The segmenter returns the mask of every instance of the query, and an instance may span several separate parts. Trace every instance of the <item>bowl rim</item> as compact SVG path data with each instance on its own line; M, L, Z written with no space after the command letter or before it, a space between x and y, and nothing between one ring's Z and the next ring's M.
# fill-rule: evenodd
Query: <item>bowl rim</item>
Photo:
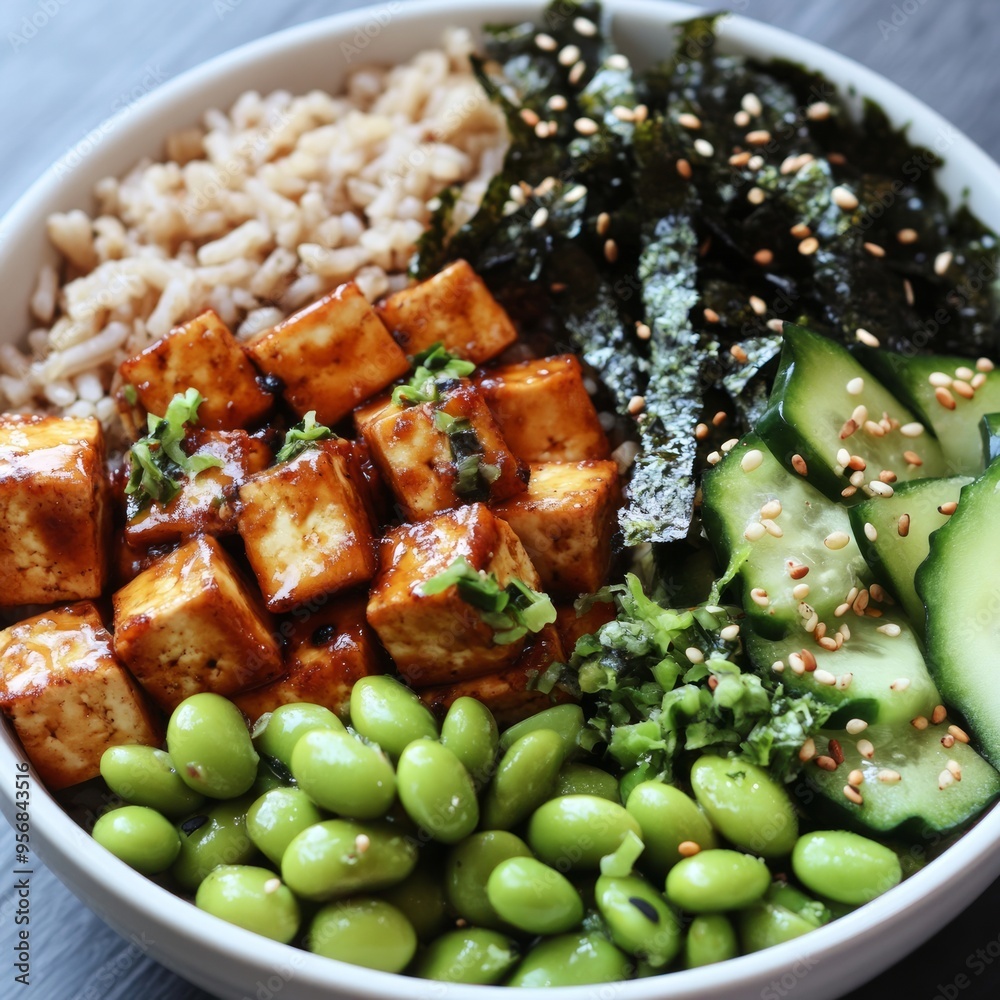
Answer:
M121 933L128 934L136 914L153 927L185 928L178 941L197 937L212 943L207 948L230 960L268 970L291 969L293 979L313 988L336 988L339 982L355 997L408 997L420 990L421 981L336 962L261 937L212 917L175 894L143 878L103 849L69 817L32 771L32 837L47 865ZM906 933L907 914L936 907L946 919L956 914L1000 869L1000 808L993 807L958 843L881 897L808 936L715 966L669 974L671 995L706 998L761 994L761 983L801 967L803 977L819 966L837 966L842 991L871 976L873 967L857 960L859 945L873 951L863 932L879 925L878 947L887 957L878 970L934 932L932 926L917 936ZM876 95L896 126L909 122L917 142L936 135L947 136L964 175L978 177L968 201L975 211L987 188L1000 192L1000 168L984 151L938 114L901 88L845 56L778 28L735 15L726 19L719 36L722 49L769 57L794 53L795 61L820 69L844 92L845 81L860 94ZM289 58L299 46L321 35L332 43L387 7L383 4L353 9L264 36L191 68L108 120L121 127L96 164L127 147L131 129L192 100L206 90L221 89L226 79L263 59ZM514 0L481 6L473 0L413 0L394 6L392 31L425 17L474 21L535 18L545 5L539 0ZM47 204L58 202L68 187L57 161L17 200L0 222L0 269L23 231ZM626 22L632 15L652 16L666 25L705 10L671 0L606 0L605 10L612 22ZM650 1000L661 995L665 981L657 977L613 984L624 1000ZM209 982L203 970L188 965L176 948L165 950L150 943L151 954L198 982ZM0 745L0 765L11 765L24 758L6 726ZM0 784L0 807L13 827L16 809L12 783ZM427 982L426 991L446 997L464 996L467 986ZM593 998L596 987L563 987L560 996ZM1000 228L1000 200L989 213ZM70 858L64 844L70 835L76 852ZM830 989L830 971L816 986ZM732 7L746 10L747 0L733 0Z

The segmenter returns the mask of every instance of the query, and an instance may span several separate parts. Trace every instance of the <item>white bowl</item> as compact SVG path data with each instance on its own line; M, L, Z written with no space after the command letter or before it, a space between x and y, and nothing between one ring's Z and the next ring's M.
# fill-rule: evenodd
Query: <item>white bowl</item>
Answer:
M543 4L526 0L480 3L475 0L420 0L410 3L353 11L286 31L235 50L173 80L105 127L102 144L77 160L62 159L35 184L0 223L0 266L6 294L0 298L0 331L14 341L28 331L28 301L40 263L55 258L44 233L47 214L90 205L92 186L103 176L123 174L141 155L158 156L168 132L197 121L208 106L226 106L244 90L338 88L348 65L329 56L344 43L353 44L359 25L377 24L364 58L391 64L438 43L448 24L478 28L483 21L512 22L536 17ZM468 995L470 989L410 979L335 962L256 936L206 914L139 875L98 846L65 813L35 777L31 794L31 846L52 870L111 926L137 941L156 959L221 998L279 995L284 1000L347 998L447 998ZM811 1000L824 1000L861 984L911 950L962 910L1000 871L1000 809L995 809L948 851L894 889L864 907L803 938L715 966L650 979L605 986L565 989L560 996L649 1000L668 992L675 999L721 1000L783 996L800 984ZM896 125L910 123L909 138L946 156L938 181L957 202L966 188L970 207L994 230L1000 230L1000 169L979 148L930 109L878 75L841 56L772 27L733 16L722 28L722 48L763 57L785 57L825 73L844 93L851 89L880 102ZM617 43L640 66L663 56L666 23L695 14L693 7L659 0L609 0L610 24ZM24 756L9 726L0 726L0 772L10 776ZM15 823L14 781L0 781L0 807L10 823Z

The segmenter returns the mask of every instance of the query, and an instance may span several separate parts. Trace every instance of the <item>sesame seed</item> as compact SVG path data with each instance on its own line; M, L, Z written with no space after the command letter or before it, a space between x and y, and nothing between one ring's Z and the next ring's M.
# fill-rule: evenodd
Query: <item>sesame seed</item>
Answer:
M712 417L712 421L713 426L718 427L725 423L728 417L727 412L719 410Z
M939 790L943 790L953 784L955 779L951 772L946 768L939 773L938 780L938 784Z
M866 739L862 739L857 742L856 746L859 754L867 759L872 759L874 755L875 749L872 743Z
M763 453L757 449L751 449L741 458L741 467L743 471L748 473L757 469L763 463Z
M868 412L867 407L863 404L858 404L852 412L851 417L858 426L860 426L866 423L868 419Z
M766 502L761 508L761 516L765 518L777 518L782 512L782 506L780 500L773 499Z
M753 588L750 595L755 604L761 607L767 607L769 604L769 599L766 591L761 588Z
M817 662L813 653L808 649L803 648L800 653L806 672L815 672L817 668Z
M847 690L851 686L853 679L853 672L846 672L838 677L836 686L838 690Z
M880 482L887 484L893 483L897 481L898 477L896 473L890 470L881 470L878 477Z
M869 588L869 593L872 600L879 602L891 602L886 592L882 586L876 583L872 583Z
M868 606L869 600L869 591L866 589L862 589L852 603L852 608L857 615L862 615L865 610Z
M694 141L693 146L694 150L700 155L707 158L713 156L715 151L714 147L707 139L699 138Z
M943 372L935 371L928 376L928 383L934 387L950 387L952 384L952 377Z
M968 382L974 378L975 372L970 368L966 366L959 366L955 372L955 377Z
M738 344L733 344L730 348L730 354L735 360L741 364L748 362L748 356L744 348Z
M559 53L557 58L559 63L565 67L573 66L581 57L580 49L575 45L570 44L564 47Z
M950 749L954 745L956 741L954 736L949 733L941 738L940 742L946 749Z
M939 513L945 516L950 516L954 514L958 507L958 501L948 501L937 508Z
M801 476L806 476L808 473L808 469L806 461L801 455L796 453L791 457L791 463L794 471Z
M363 854L367 852L371 845L371 841L368 835L360 832L355 839L355 849L358 854Z
M792 226L789 231L792 236L797 239L804 239L812 234L810 227L804 223L800 222Z
M962 775L961 767L957 761L949 759L946 764L946 768L952 775L956 781L961 781Z
M831 756L821 755L814 758L817 766L826 771L832 771L836 770L837 764Z
M956 725L950 725L947 732L959 742L968 744L970 741L968 734L962 729Z
M808 237L800 242L797 248L799 253L805 256L813 255L819 248L819 241L814 237Z
M763 112L763 107L759 98L752 92L745 93L741 100L741 108L748 114L752 116L760 116Z
M881 497L890 497L894 495L894 489L890 485L879 480L873 480L867 485L872 493Z
M731 624L724 627L720 630L720 637L725 641L734 641L739 635L740 627L736 624Z
M843 793L846 799L859 806L863 805L863 797L859 791L855 787L850 784L846 784L843 789Z
M802 583L795 586L792 591L793 598L798 601L803 601L809 595L810 589L809 584Z
M766 248L762 248L754 253L753 258L756 263L761 266L768 266L773 262L774 256L772 251Z
M931 718L932 723L936 725L944 721L947 717L947 711L945 706L938 704L933 710Z
M645 408L645 397L641 395L635 395L630 400L627 406L628 413L634 416L638 414Z
M282 885L282 880L276 876L265 881L263 885L263 890L266 895L272 894L280 889Z
M767 533L773 537L783 537L783 530L777 522L770 518L766 518L761 521Z
M853 787L860 787L864 782L864 773L859 769L853 769L849 774L847 783Z
M747 526L744 532L745 539L752 542L757 541L764 537L768 533L765 527L760 521L756 521Z
M582 117L574 120L574 128L579 134L588 136L595 134L598 130L598 125L592 118Z
M871 255L878 258L884 257L886 253L885 249L879 245L871 242L865 242L863 245L864 249Z
M873 420L866 420L863 424L863 429L869 436L880 437L885 436L886 431L882 424Z
M862 732L868 727L868 723L864 719L854 718L847 722L845 728L848 733L852 735L856 735Z
M596 230L599 235L605 235L610 226L611 220L609 213L602 211L598 216L596 222Z
M775 660L771 665L771 669L773 672L780 673L784 671L785 667L783 660Z
M539 115L531 109L525 108L519 112L519 115L524 122L530 126L533 127L539 123L540 119Z
M806 115L808 119L815 121L821 121L826 119L830 116L831 108L829 104L825 101L818 101L809 105L806 110Z
M595 24L587 18L578 15L573 22L573 28L579 34L586 37L594 37L597 33L597 28Z
M750 159L751 155L748 151L741 151L731 155L728 160L729 165L740 167L747 165Z
M722 455L717 451L713 451L706 456L706 460L710 465L714 465L718 464L722 460Z
M697 854L701 851L701 847L695 841L686 840L679 843L677 847L677 852L683 857L691 857Z
M546 122L540 122L535 126L534 130L537 137L543 139L548 137L550 133L550 123Z
M846 385L847 394L855 396L860 395L864 390L864 381L863 377L860 376L850 379Z
M651 338L651 334L652 332L650 328L646 323L637 320L636 325L636 331L637 337L641 340L647 340Z
M646 120L648 116L648 107L644 104L639 104L634 108L635 121L640 123Z
M752 295L749 299L749 303L755 314L761 316L766 314L767 310L767 306L763 299L757 296Z
M910 679L901 677L894 680L889 685L890 689L896 692L902 692L906 690L910 687L911 683Z
M609 68L623 71L628 70L630 66L630 62L627 56L617 53L608 57L605 61L605 65Z
M846 532L839 531L829 534L824 540L824 545L831 550L837 550L842 549L847 546L850 541L850 537Z
M568 106L568 102L565 96L560 94L556 94L549 98L547 105L551 110L558 111L562 111L566 110Z
M904 228L897 231L896 238L898 242L905 245L917 242L919 238L918 232L912 228Z
M771 133L765 129L761 129L748 132L745 137L746 142L750 145L765 145L771 141Z
M836 206L841 209L847 211L852 211L859 207L859 201L855 194L847 188L843 186L836 186L831 192L831 199Z
M588 190L586 186L577 184L573 187L563 196L563 200L569 204L574 204L586 196Z
M955 399L950 390L944 387L939 387L935 389L935 397L938 403L943 407L949 410L954 410L957 404Z
M703 440L708 437L710 432L707 424L701 422L696 425L695 432L695 436L696 440Z
M834 614L835 617L842 617L849 611L851 606L849 602L844 602L836 607Z
M586 64L581 60L574 65L570 71L567 78L569 83L574 86L579 83L586 69Z
M681 158L676 161L675 168L679 176L685 179L690 179L692 175L692 169L690 163L685 159Z
M832 651L839 649L841 642L834 638L825 635L817 639L818 644L823 648Z
M854 434L858 428L858 422L852 418L848 418L842 426L839 433L840 440L845 440Z
M760 205L765 201L766 195L762 188L754 187L747 192L747 201L754 205Z
M826 686L834 686L836 683L836 676L825 669L817 669L813 676L817 683Z
M720 320L719 314L713 309L707 307L703 309L703 316L706 322L711 323L718 323Z
M901 435L908 438L914 438L923 434L925 429L921 423L917 422L913 422L902 425L899 429Z
M747 167L753 171L759 171L764 167L765 163L764 159L759 155L753 155L748 162Z
M953 261L955 255L950 251L943 251L936 256L934 261L933 268L935 274L942 276L947 272Z
M702 651L696 647L687 647L685 651L685 655L691 663L695 664L704 662L704 655Z
M816 748L815 741L812 737L808 737L804 742L798 753L799 760L805 763L814 758L816 754Z
M803 564L796 563L792 560L789 560L789 576L794 580L802 580L809 572L809 567Z
M858 488L852 485L850 485L841 490L841 496L845 498L849 498L854 496L857 492Z
M612 114L619 120L625 122L633 122L635 118L634 111L626 106L622 105L617 105L612 108Z
M544 51L555 51L558 46L558 44L552 36L544 33L540 33L535 36L535 43L538 48Z
M685 128L696 130L702 128L702 120L696 115L691 113L685 112L679 114L677 118L678 124Z
M855 333L856 338L860 343L873 348L878 348L880 345L878 338L863 328L859 327Z
M784 321L780 319L774 318L767 321L767 327L772 331L779 334L783 332Z
M850 452L845 448L841 447L837 452L837 463L842 468L847 467L851 458Z
M734 114L733 121L736 126L740 128L746 128L751 122L751 116L746 111L741 109Z
M617 242L613 239L608 238L604 244L604 256L609 263L614 263L618 260L619 252Z
M878 771L876 776L878 781L885 784L894 784L902 780L902 775L896 770L888 768L883 768Z
M952 391L966 399L972 399L975 395L975 388L966 381L957 378L952 385Z
M910 514L904 513L900 515L897 524L897 531L900 537L905 537L908 535L910 524Z
M918 467L922 465L922 459L919 454L911 450L907 450L903 452L903 459L911 466L916 466Z
M903 279L903 288L907 304L911 306L915 304L915 296L911 282L907 279Z
M534 228L538 229L545 226L549 217L549 213L547 208L541 206L533 215L529 224Z

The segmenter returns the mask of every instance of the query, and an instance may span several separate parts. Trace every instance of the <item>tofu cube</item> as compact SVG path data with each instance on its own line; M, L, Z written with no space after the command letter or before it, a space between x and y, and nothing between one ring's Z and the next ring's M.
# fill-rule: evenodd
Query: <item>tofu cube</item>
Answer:
M258 374L243 348L219 317L211 309L171 332L120 366L120 373L125 383L134 389L141 410L162 417L174 395L193 387L205 398L198 411L199 425L211 429L236 429L256 423L270 411L275 398L258 384ZM143 427L144 417L141 412L133 417L136 427Z
M368 445L375 463L396 499L405 520L416 521L471 501L500 500L522 493L525 489L528 470L510 452L483 398L472 384L465 380L455 380L454 387L443 390L441 401L400 407L384 397L358 410L355 415L356 425ZM478 490L461 494L452 437L440 427L436 417L438 410L451 417L468 420L475 443L483 455L483 463L494 467L499 473L491 483L483 479Z
M112 640L92 602L86 601L41 613L0 632L0 707L10 719L31 762L49 789L54 791L98 777L101 756L108 747L123 744L159 745L162 734L138 686L113 653Z
M478 502L415 524L405 524L390 530L380 543L379 570L371 589L366 616L405 679L414 687L441 684L497 672L513 665L525 644L523 638L504 646L493 642L494 630L482 620L478 610L460 597L454 585L435 595L424 594L420 586L451 566L461 555L475 570L495 574L501 587L515 576L536 590L539 584L538 575L512 529Z
M373 533L378 533L379 526L390 518L390 497L372 457L371 452L366 442L362 439L355 440L337 437L319 442L319 447L334 454L342 455L345 461L348 475L354 483L368 512Z
M426 705L437 714L444 715L455 700L465 696L477 699L488 707L501 727L508 726L553 705L571 700L565 692L557 688L548 693L540 691L534 686L538 676L553 663L565 661L557 629L549 625L536 635L525 647L515 664L504 671L450 684L421 689L419 695Z
M249 343L248 349L261 370L280 379L284 385L284 399L300 417L315 409L319 423L334 425L358 405L410 371L410 363L356 285L352 282L344 285L270 329L260 334Z
M412 356L438 342L456 356L480 364L498 355L517 339L517 332L509 316L494 298L482 280L465 260L458 260L431 278L392 295L379 306L379 313L386 327L392 332L408 355Z
M318 597L368 582L376 571L377 563L368 510L343 455L321 448L309 448L291 460L272 467L249 478L239 490L238 530L245 544L248 558L270 611L285 611Z
M242 430L224 431L196 430L185 439L184 447L188 454L202 453L221 459L222 466L206 468L194 478L184 477L180 479L180 492L166 504L154 501L141 508L128 497L126 503L128 516L124 534L129 545L140 548L182 541L200 534L209 534L217 537L236 533L236 510L233 502L242 483L251 475L267 467L271 460L271 451L265 443Z
M377 639L366 619L367 595L355 593L328 600L317 600L315 610L303 611L292 620L281 623L281 630L287 639L284 676L266 685L235 696L233 700L252 721L286 703L305 702L322 705L347 721L349 713L350 692L355 682L363 677L384 672L384 656Z
M99 597L108 579L108 555L112 515L105 466L105 450L101 426L97 420L0 414L0 562L0 605L42 604Z
M610 448L593 402L584 385L580 362L575 356L567 354L515 363L491 369L480 377L478 384L512 452L525 462L574 462L609 458Z
M609 460L572 463L540 463L531 465L531 475L526 493L493 507L497 516L508 522L521 541L540 575L543 589L554 597L573 598L582 593L592 593L604 584L610 566L612 537L616 524L615 512L620 500L618 464Z
M208 536L194 539L160 559L114 594L114 650L154 700L168 713L185 698L197 692L209 691L228 696L278 678L283 670L280 647L269 616L256 594L215 539Z

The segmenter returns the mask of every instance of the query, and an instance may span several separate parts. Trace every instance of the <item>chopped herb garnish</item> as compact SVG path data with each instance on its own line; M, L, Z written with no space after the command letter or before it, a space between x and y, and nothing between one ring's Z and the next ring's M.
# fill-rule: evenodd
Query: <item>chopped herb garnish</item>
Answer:
M221 458L202 452L188 457L182 446L188 427L197 424L197 411L204 398L195 388L189 388L184 394L177 393L168 405L164 417L147 414L147 434L132 445L130 452L130 477L124 491L138 510L154 500L162 504L168 504L180 490L179 477L186 476L193 478L206 469L223 465Z
M133 385L127 383L123 386L122 391L123 397L130 406L136 406L138 399L137 391Z
M447 351L441 342L436 342L424 351L414 356L414 371L409 381L393 390L392 401L398 406L408 406L426 402L437 402L441 397L439 383L468 376L476 366L471 362L459 358Z
M275 456L275 462L280 463L289 461L311 446L316 442L334 437L333 433L329 427L316 422L316 412L312 410L306 413L302 420L296 424L286 432L284 443Z
M434 415L434 423L437 428L447 434L456 471L455 493L469 500L486 499L489 494L489 486L501 475L498 465L485 462L482 445L470 421L463 417L455 417L442 410L437 410Z
M438 594L454 585L461 599L478 610L483 621L494 629L494 643L501 645L513 643L528 633L536 633L556 619L555 609L548 595L533 590L518 578L511 578L505 587L501 587L495 574L475 571L464 557L458 557L448 568L422 585L421 590L427 596Z

